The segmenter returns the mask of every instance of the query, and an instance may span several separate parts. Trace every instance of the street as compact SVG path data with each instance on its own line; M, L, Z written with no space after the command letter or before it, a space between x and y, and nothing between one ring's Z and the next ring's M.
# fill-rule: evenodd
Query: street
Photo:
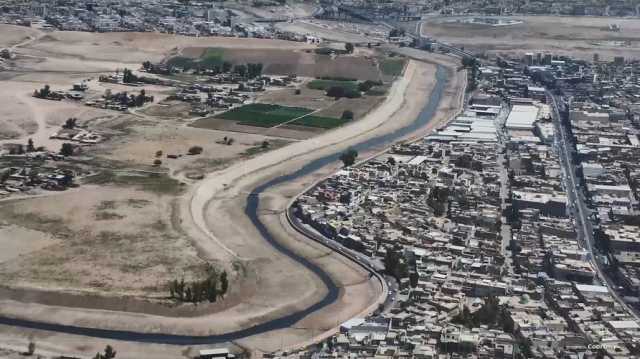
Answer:
M564 125L562 124L559 106L565 106L562 102L562 98L547 91L547 99L552 108L556 139L555 144L558 151L563 172L563 177L569 202L568 208L572 211L575 218L575 226L578 232L578 238L590 254L589 258L600 282L608 288L611 294L636 320L640 320L640 316L629 306L624 301L619 295L616 290L616 285L604 273L595 248L592 224L590 219L591 211L585 204L585 198L579 181L576 177L575 169L578 164L573 162L572 152L574 148L572 141Z

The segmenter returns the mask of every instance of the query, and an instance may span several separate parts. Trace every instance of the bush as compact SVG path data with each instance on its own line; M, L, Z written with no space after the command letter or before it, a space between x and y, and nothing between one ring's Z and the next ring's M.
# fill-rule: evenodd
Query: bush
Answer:
M341 86L333 86L329 88L328 87L326 94L328 96L333 97L337 99L344 97L349 98L356 98L361 97L361 95L359 91Z
M362 92L366 92L373 88L374 86L378 86L382 85L382 82L379 81L375 81L367 80L358 84L358 90Z
M355 149L351 148L341 154L340 159L343 163L345 168L354 164L357 157L358 157L358 153Z
M162 161L158 159L157 159L153 161L153 165L156 166L160 166L162 163Z
M202 153L203 152L203 148L200 146L191 146L193 147L189 148L188 153L190 155L197 155Z
M349 110L345 110L342 114L341 119L346 120L353 120L354 116L354 114L353 112Z
M60 154L64 156L72 156L74 152L74 148L73 144L69 143L63 143L60 150Z
M301 94L301 90L300 89L296 89L294 93L296 94L294 95L300 95Z

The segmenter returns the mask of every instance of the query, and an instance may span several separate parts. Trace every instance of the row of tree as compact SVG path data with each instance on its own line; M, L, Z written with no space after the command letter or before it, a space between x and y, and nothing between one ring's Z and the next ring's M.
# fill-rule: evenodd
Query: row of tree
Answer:
M154 96L146 96L146 93L144 89L141 89L138 95L130 94L126 92L121 92L113 94L108 88L103 96L107 100L119 103L128 107L138 107L142 106L147 102L154 102Z
M219 297L223 297L227 293L229 284L228 279L227 272L224 271L218 275L217 271L212 267L207 268L207 275L205 279L201 280L196 280L188 283L183 279L170 281L169 286L170 298L179 302L192 303L196 304L203 301L216 302Z

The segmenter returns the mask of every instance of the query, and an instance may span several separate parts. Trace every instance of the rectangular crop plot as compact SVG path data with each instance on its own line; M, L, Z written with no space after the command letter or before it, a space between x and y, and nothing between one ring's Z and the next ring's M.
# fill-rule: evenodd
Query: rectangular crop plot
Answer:
M392 76L397 76L401 75L406 61L403 59L384 59L380 64L380 68L381 72L385 75Z
M312 110L296 107L290 107L268 104L249 104L226 112L218 115L215 117L229 120L236 121L240 124L262 127L272 127L305 115L312 112Z
M297 125L327 129L338 127L350 121L348 120L338 118L325 117L309 115L299 119L290 123L293 125Z
M348 81L330 80L316 79L309 82L307 86L308 88L318 90L326 90L332 87L342 87L349 90L354 91L358 91L358 81Z

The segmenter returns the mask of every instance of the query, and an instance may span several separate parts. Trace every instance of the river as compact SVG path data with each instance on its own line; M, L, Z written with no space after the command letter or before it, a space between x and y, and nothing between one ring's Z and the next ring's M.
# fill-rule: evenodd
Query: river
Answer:
M153 343L177 345L196 345L224 343L271 331L290 327L310 314L333 303L338 299L339 289L329 275L318 266L276 241L261 221L258 215L258 210L260 202L260 194L272 187L311 174L329 164L339 160L340 153L334 153L312 161L295 172L275 178L255 188L247 198L245 213L265 240L278 251L299 263L319 277L327 288L327 294L318 302L302 310L244 329L219 335L199 336L180 335L156 333L144 333L131 331L103 329L59 324L12 318L0 316L0 324L17 327L49 331L60 333L87 336L105 339L120 340L135 342ZM408 125L395 130L389 133L374 137L352 146L360 153L389 145L413 133L429 123L433 118L442 99L448 80L448 75L446 70L442 65L438 65L436 73L436 82L428 102L415 120Z

